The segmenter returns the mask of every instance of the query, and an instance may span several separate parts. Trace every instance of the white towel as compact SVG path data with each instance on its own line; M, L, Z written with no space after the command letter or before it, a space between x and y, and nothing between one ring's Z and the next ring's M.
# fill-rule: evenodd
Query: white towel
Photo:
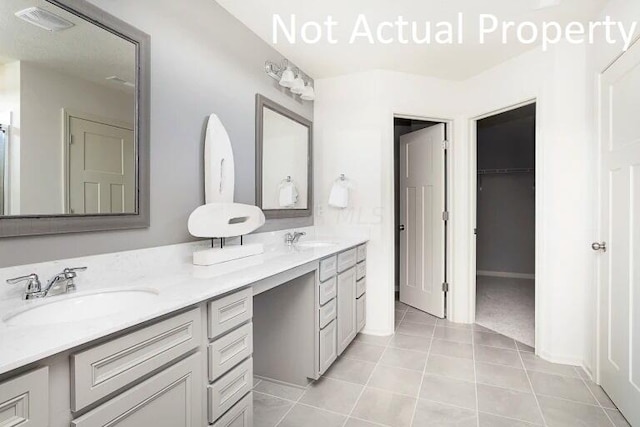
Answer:
M349 198L349 191L348 186L345 181L341 180L337 180L333 185L330 193L329 200L329 205L338 208L345 208L348 206Z
M286 182L281 185L279 192L279 206L285 208L294 207L297 202L298 198L298 192L293 182Z

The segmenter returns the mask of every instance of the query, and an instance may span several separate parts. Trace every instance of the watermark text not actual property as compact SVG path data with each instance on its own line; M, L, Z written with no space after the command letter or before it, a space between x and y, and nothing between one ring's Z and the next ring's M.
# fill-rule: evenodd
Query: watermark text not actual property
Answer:
M552 45L565 41L572 44L593 44L600 40L610 44L621 44L624 51L628 50L635 39L638 28L638 22L625 23L613 20L608 15L598 21L580 22L574 21L562 24L554 21L547 21L540 23L528 21L517 22L500 20L497 16L490 14L481 14L477 16L475 40L468 40L467 21L463 13L459 13L454 21L412 21L399 16L393 20L372 22L363 14L358 15L354 22L345 27L330 15L321 21L299 21L295 14L286 15L274 14L272 22L272 40L273 44L286 43L323 44L360 43L389 45L394 43L423 45L436 44L463 44L467 42L484 44L497 38L505 44L515 41L527 45L540 44L545 52Z

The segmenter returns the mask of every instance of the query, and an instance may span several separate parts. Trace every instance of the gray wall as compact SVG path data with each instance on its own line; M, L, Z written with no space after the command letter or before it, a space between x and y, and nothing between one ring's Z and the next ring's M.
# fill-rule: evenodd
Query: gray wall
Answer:
M478 176L477 247L477 271L483 271L528 274L535 274L535 176L532 172L525 174L502 174ZM535 168L535 117L529 116L500 123L489 123L489 127L480 125L478 129L478 169Z
M313 103L294 100L264 73L264 60L281 60L281 56L212 0L191 0L187 3L173 0L90 0L97 6L150 34L152 47L151 62L151 225L149 229L39 237L0 239L0 267L183 242L191 240L186 228L188 216L194 208L203 203L203 134L209 113L216 113L225 125L232 141L236 164L236 202L253 204L255 199L254 149L255 93L261 93L309 119L313 119ZM285 225L301 224L285 220ZM268 228L273 229L276 225L270 224Z

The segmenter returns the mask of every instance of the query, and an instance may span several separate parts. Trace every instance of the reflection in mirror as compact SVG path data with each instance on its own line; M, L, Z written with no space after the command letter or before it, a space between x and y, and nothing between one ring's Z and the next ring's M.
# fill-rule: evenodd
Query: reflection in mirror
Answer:
M259 207L264 211L267 218L281 218L311 215L311 122L262 96L257 97L257 153L258 157L257 180L257 199Z
M307 184L308 128L297 122L268 108L263 108L263 170L262 209L270 210L277 209L307 209Z
M4 131L0 137L0 214L7 216L81 215L137 213L137 144L135 136L136 116L136 44L45 0L3 0L0 4L0 85L0 123Z

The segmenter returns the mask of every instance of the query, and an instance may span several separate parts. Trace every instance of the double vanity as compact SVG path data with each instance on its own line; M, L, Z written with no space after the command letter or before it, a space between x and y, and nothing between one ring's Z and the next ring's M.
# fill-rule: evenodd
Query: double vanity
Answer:
M32 265L27 268L50 270L62 265L82 262L90 268L74 279L78 290L69 294L22 301L21 289L14 288L1 294L0 313L6 313L0 323L0 426L169 426L252 426L252 390L254 376L303 386L322 375L365 325L366 277L366 238L340 238L301 242L291 245L271 243L264 254L211 267L192 266L189 254L197 244L187 244ZM13 267L0 270L3 281L22 268ZM123 277L131 278L126 288Z

